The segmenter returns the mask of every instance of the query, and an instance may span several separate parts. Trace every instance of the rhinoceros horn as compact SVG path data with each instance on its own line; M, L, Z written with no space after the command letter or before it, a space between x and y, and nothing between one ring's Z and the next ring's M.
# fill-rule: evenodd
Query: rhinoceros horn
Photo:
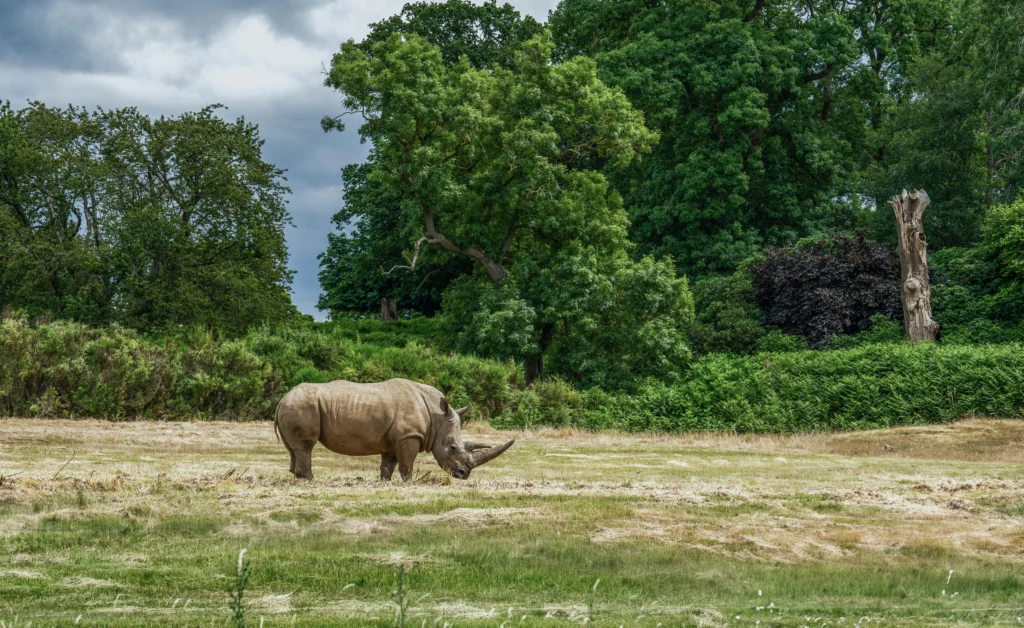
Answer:
M462 408L456 409L456 412L459 416L461 418L465 416L469 409L468 405Z
M472 454L471 463L471 467L474 468L483 465L497 457L503 453L514 444L515 440L511 440L500 446L491 448L486 451L478 452Z
M492 447L490 444L473 441L464 441L464 446L467 451L474 451L482 449L488 449Z

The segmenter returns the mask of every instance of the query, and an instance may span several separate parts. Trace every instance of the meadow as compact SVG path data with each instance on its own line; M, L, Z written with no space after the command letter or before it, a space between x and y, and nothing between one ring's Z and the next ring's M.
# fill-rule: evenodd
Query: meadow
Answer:
M287 474L287 457L267 422L115 422L51 419L0 419L0 620L3 626L226 626L240 551L252 570L243 596L246 626L396 626L396 607L405 606L405 626L849 626L1020 625L1024 612L1024 421L971 419L950 424L843 433L782 435L589 433L566 428L497 432L483 421L470 422L465 431L477 439L516 437L514 449L462 482L448 480L429 456L418 459L413 483L378 483L376 458L343 458L316 447L312 481L295 480Z

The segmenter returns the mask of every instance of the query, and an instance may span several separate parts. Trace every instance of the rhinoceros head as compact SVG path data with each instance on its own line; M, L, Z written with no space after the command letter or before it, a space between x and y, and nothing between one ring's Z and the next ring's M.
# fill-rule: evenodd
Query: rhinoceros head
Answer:
M500 446L493 447L487 444L463 440L461 433L461 417L465 415L469 408L453 409L445 402L441 405L446 415L440 423L441 428L433 450L433 454L439 465L457 479L467 479L473 468L483 465L505 452L515 441L511 440Z

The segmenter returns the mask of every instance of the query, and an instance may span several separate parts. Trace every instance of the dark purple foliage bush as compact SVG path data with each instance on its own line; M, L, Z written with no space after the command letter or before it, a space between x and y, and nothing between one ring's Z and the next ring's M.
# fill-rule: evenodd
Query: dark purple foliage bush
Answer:
M766 324L776 326L786 333L805 336L812 348L824 348L834 336L851 334L869 327L871 317L877 313L903 320L898 290L900 267L894 249L888 244L867 242L861 232L854 237L838 234L812 241L766 251L764 259L751 267L755 296L763 312Z

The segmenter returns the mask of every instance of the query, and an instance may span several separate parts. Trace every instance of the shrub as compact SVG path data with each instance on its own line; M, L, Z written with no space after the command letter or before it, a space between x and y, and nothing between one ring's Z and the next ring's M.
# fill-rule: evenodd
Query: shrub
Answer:
M836 336L851 334L868 327L872 316L879 313L902 319L898 288L899 278L899 262L892 248L886 244L867 242L861 232L854 239L841 234L806 240L796 245L767 251L764 260L751 266L755 296L761 307L767 324L779 327L785 333L805 336L812 348L823 348Z
M462 356L445 356L412 341L404 347L368 345L333 334L332 326L301 325L254 329L241 339L221 340L202 328L185 329L173 338L148 339L131 330L115 326L100 329L62 321L30 327L23 318L0 318L0 415L16 415L127 418L137 417L170 418L270 419L281 396L296 383L345 379L367 383L402 376L436 386L457 405L473 404L477 417L501 414L510 398L509 384L517 372L511 365Z
M31 327L21 318L0 319L0 416L18 415L123 418L184 418L271 419L277 401L294 383L344 379L367 382L402 376L438 387L457 406L472 404L475 416L490 419L499 427L547 425L637 431L725 430L751 432L784 432L860 429L949 421L970 414L1020 417L1024 412L1024 344L982 345L883 343L820 351L798 350L802 339L775 332L763 336L759 348L774 347L773 352L744 356L710 354L697 361L673 384L654 378L642 379L631 393L590 389L581 393L557 378L537 385L532 391L515 388L521 374L513 365L463 356L445 356L414 342L400 349L336 340L316 326L259 329L238 340L223 341L200 329L185 330L178 338L146 339L131 330L115 326L101 329L61 321ZM860 337L888 338L898 322L876 318L874 328Z
M513 392L509 401L509 411L491 421L496 427L509 426L529 427L534 426L562 426L578 424L582 418L582 412L584 404L582 396L569 385L556 378L546 382L537 384L533 390L521 390Z
M698 356L710 353L728 353L743 354L752 352L765 333L762 321L763 317L755 299L751 275L748 269L742 269L730 276L705 278L693 285L695 319L688 334L694 353Z
M748 356L708 355L697 362L682 383L672 386L650 380L633 395L614 395L596 391L584 393L585 409L571 425L592 429L615 429L634 431L726 430L744 432L795 432L883 428L899 425L945 422L972 414L1019 417L1024 413L1024 346L1016 344L989 346L947 346L932 344L886 344L823 352L806 351ZM517 414L503 418L506 424L514 424Z
M420 344L436 348L446 348L441 318L420 317L383 322L376 318L337 318L328 323L319 324L315 326L334 339L381 346L404 347L410 342L414 341Z
M600 288L579 305L579 316L556 333L547 359L551 372L584 386L626 391L631 390L637 380L651 378L667 382L677 382L693 358L688 344L687 329L693 325L694 306L687 279L678 277L673 263L667 259L659 261L645 257L637 261L620 264L606 277Z
M942 340L956 342L995 342L1018 341L1021 337L1020 327L1024 321L1024 255L1024 198L1012 204L994 207L984 219L982 245L971 248L950 248L939 251L929 258L934 267L932 297L934 316L941 326Z
M808 344L807 339L802 336L786 334L777 329L771 329L755 343L753 353L778 353L800 351L808 350Z
M837 349L863 346L872 344L899 343L906 342L906 335L904 326L902 322L884 314L876 314L870 318L870 327L854 335L835 337L830 346Z

